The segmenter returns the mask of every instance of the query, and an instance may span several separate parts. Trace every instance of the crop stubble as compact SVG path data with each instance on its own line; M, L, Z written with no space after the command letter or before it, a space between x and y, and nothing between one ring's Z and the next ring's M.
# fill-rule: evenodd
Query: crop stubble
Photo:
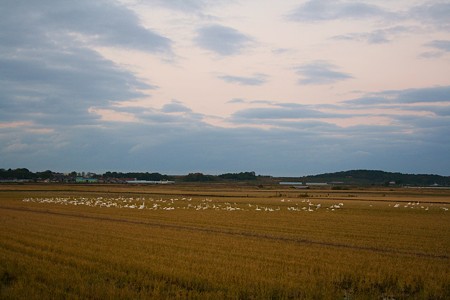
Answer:
M212 186L134 187L88 186L0 186L0 252L1 298L200 298L246 298L250 299L283 298L392 298L447 299L450 294L449 274L450 218L446 208L450 198L446 191L401 190L317 191L300 192L289 190L258 189L250 186L238 190L221 187L219 192ZM23 202L28 197L111 197L116 194L157 199L190 197L195 204L207 199L216 204L232 203L244 208L251 204L253 209L236 211L176 209L172 211L156 210L139 210ZM306 199L323 207L312 212L286 210L289 206L304 205ZM418 201L431 208L426 211L417 207L403 207L412 201ZM343 207L334 211L324 209L337 201L343 201ZM281 208L277 211L254 211L255 206ZM393 208L399 202L401 207Z

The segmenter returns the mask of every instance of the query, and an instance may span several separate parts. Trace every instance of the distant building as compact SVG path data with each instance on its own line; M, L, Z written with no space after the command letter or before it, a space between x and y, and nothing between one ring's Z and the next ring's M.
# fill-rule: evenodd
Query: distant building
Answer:
M124 182L131 184L173 184L176 182L172 181L169 181L165 180L161 181L157 181L139 180L129 180Z
M32 179L0 179L0 183L21 183L32 182Z
M307 186L326 186L329 184L327 183L306 183Z
M76 177L75 182L78 183L98 183L98 179L94 178L88 178L80 177Z
M301 182L279 182L280 185L294 185L292 186L297 185L303 185L303 183Z

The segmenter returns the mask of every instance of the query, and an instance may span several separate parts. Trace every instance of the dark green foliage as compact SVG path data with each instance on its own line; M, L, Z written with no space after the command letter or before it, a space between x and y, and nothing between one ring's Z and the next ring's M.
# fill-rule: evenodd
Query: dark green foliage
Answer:
M450 177L437 175L423 174L406 174L395 172L386 172L378 170L352 170L348 171L345 171L306 176L300 179L306 182L341 182L345 184L381 185L387 185L393 183L397 185L430 186L435 184L445 186L450 185Z
M190 182L205 182L217 180L215 179L217 178L211 175L205 175L201 173L189 173L189 174L183 177L183 181Z
M223 179L240 180L256 180L257 178L255 172L242 172L238 173L227 173L217 176Z
M52 179L54 176L53 172L49 170L47 170L43 172L39 172L35 173L35 175L37 178L44 179Z
M109 171L103 174L103 178L135 178L138 180L159 181L164 180L168 180L172 179L169 176L160 174L161 173L154 173L144 172L146 173L140 172L130 172L126 173L116 172L109 172Z
M4 169L0 169L0 179L32 179L37 177L35 176L37 175L25 168L19 168L14 170L10 169L6 170Z

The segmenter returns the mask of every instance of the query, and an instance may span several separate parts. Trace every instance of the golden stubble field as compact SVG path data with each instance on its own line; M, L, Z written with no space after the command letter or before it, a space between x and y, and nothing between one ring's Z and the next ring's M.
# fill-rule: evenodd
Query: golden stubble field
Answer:
M178 184L166 186L95 185L0 185L0 299L307 299L450 299L450 189L415 189L297 190L280 186L259 187L242 184Z

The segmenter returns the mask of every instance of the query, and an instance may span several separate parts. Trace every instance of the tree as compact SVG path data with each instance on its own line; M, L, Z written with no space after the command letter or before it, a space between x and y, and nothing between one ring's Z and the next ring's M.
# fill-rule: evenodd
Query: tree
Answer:
M185 176L183 180L187 182L200 182L213 181L215 180L214 176L210 175L205 175L201 173L189 173L189 174Z
M256 180L257 178L255 172L242 172L238 173L227 173L217 176L223 179L240 180Z
M51 179L55 176L53 176L53 172L51 170L47 170L42 172L37 172L36 175L38 178L45 179Z

